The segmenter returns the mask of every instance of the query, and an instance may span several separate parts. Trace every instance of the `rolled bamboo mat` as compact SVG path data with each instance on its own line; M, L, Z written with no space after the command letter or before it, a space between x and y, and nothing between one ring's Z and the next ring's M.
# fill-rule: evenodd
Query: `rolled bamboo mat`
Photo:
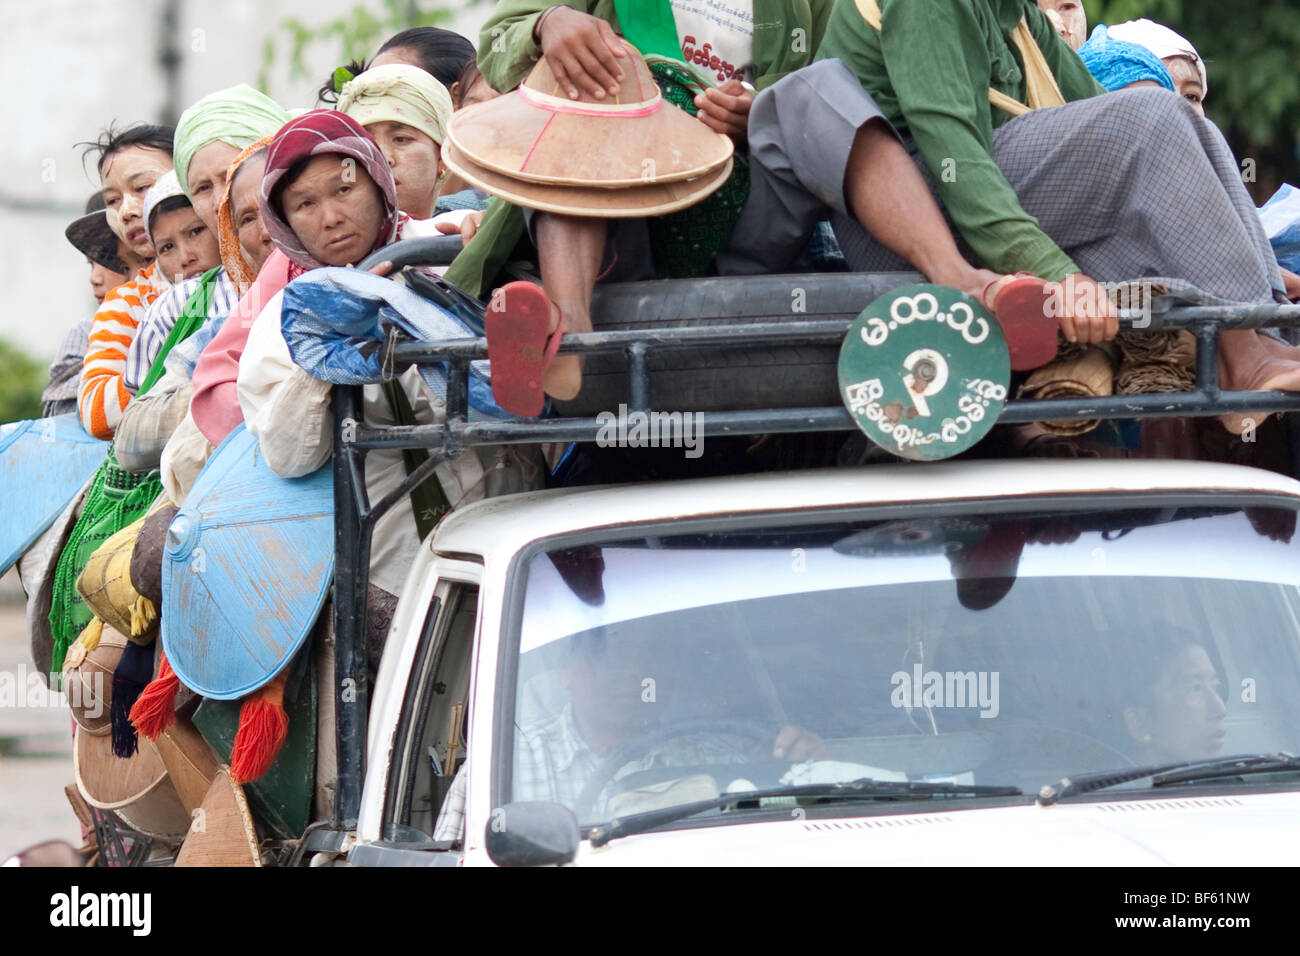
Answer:
M1018 396L1042 400L1068 398L1096 398L1113 394L1114 382L1114 368L1111 350L1095 346L1080 349L1072 347L1070 354L1034 371L1019 391ZM1100 420L1048 420L1037 423L1050 434L1066 436L1078 436L1093 430L1100 424Z

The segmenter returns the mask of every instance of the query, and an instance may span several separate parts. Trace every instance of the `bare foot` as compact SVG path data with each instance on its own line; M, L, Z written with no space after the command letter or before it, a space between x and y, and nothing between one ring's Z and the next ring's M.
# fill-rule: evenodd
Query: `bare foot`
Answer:
M582 357L575 355L556 355L543 374L542 386L546 394L562 401L574 399L580 391L582 382ZM552 302L548 338L562 322L564 334L593 331L589 314L586 310L568 309L563 311Z
M1219 415L1219 420L1228 432L1238 436L1242 435L1249 429L1257 428L1261 424L1269 417L1269 413L1250 413L1234 415Z
M1258 332L1257 335L1261 343L1274 355L1280 358L1296 361L1300 361L1300 347L1291 345L1263 332Z
M1238 391L1267 390L1300 391L1300 350L1251 331L1224 332L1221 338L1220 369L1224 389Z
M1300 350L1253 331L1223 332L1219 360L1221 380L1225 390L1240 391L1271 390L1300 391ZM1252 425L1256 427L1268 417L1267 413L1248 413L1219 416L1227 431L1239 435Z

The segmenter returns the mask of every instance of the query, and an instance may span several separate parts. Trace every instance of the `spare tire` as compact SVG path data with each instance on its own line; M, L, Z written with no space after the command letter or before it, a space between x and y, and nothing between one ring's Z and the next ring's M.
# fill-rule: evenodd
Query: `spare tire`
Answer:
M854 318L877 297L904 285L926 281L914 272L742 276L613 284L598 287L593 298L593 325L597 331L654 330L683 327ZM837 363L840 343L793 346L739 343L722 347L652 347L647 354L650 408L663 411L717 411L730 409L821 407L838 405ZM628 360L625 352L609 352L586 356L581 393L571 401L554 403L559 415L592 416L604 411L616 412L620 403L628 402Z

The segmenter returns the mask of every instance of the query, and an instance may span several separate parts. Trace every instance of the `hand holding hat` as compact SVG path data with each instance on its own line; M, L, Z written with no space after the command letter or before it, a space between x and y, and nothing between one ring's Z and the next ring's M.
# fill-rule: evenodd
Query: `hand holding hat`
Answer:
M576 100L559 95L563 87L550 59L541 59L518 90L452 114L443 155L449 167L468 182L517 205L568 215L613 218L659 215L695 204L724 184L731 171L733 141L665 100L643 59L631 45L619 39L625 56L616 95L603 99L584 93ZM549 35L551 19L542 24Z
M626 47L608 22L584 12L559 4L543 12L535 28L543 54L560 86L569 98L576 100L584 93L598 100L618 94L623 72L616 60L627 57Z

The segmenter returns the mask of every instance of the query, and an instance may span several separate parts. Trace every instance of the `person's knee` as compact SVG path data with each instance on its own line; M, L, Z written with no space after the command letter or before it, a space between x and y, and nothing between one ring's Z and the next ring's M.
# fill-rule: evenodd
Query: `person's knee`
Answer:
M1123 89L1105 95L1104 99L1108 106L1103 119L1106 124L1116 127L1121 133L1138 141L1152 141L1181 127L1189 130L1200 118L1193 108L1182 98L1162 87Z
M782 124L783 120L799 128L807 128L827 106L835 107L835 103L827 98L825 91L843 89L846 82L861 90L860 85L839 59L830 59L815 62L787 75L757 95L751 106L748 133L751 153L757 144L781 150L786 134Z
M883 150L901 149L901 142L893 127L882 117L878 116L870 119L858 128L853 144L851 157L869 161L879 155Z

